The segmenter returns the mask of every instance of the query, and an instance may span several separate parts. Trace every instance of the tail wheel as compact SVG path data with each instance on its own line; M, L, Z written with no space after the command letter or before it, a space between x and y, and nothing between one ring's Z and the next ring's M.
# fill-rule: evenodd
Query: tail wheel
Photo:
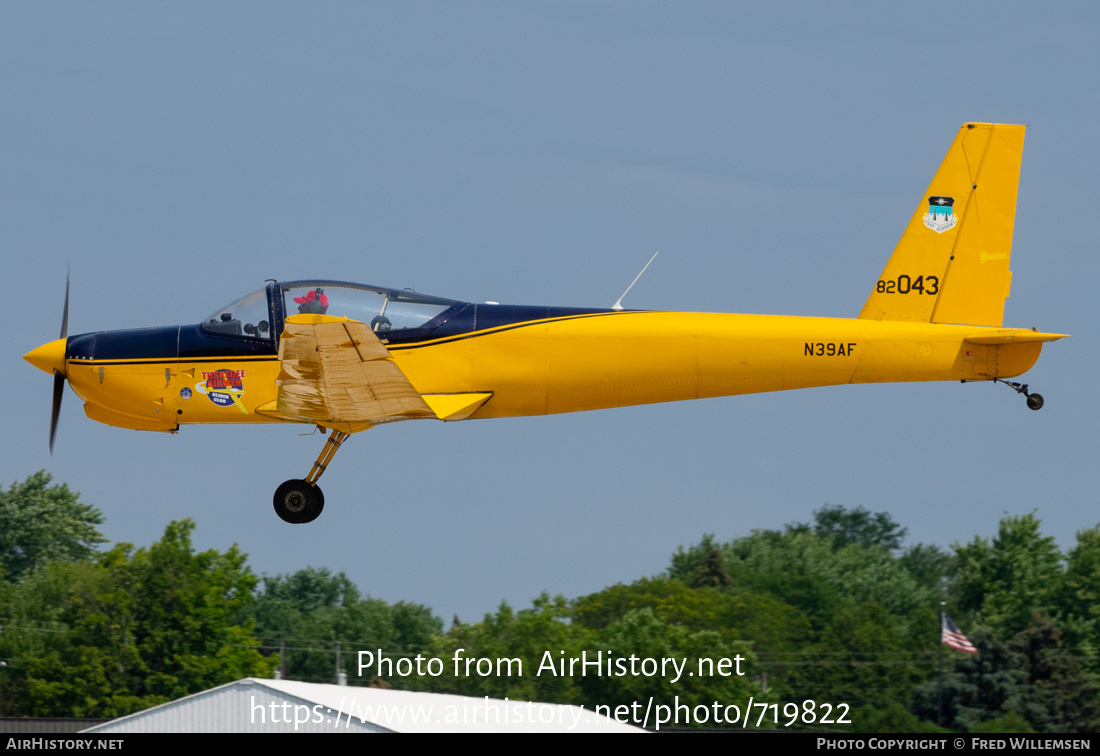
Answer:
M1027 407L1031 410L1036 411L1040 409L1044 406L1044 399L1040 394L1028 392L1029 385L997 378L993 378L993 382L998 383L1002 383L1017 392L1025 396Z

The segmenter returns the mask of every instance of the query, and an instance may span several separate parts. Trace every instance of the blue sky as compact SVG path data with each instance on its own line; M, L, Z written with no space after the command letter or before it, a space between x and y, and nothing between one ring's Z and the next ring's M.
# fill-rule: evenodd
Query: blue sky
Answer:
M521 607L543 590L574 596L662 571L674 549L712 531L721 539L803 520L825 503L890 512L916 541L945 545L994 534L1000 516L1035 511L1063 547L1097 521L1096 263L1098 11L1090 4L971 3L954 5L667 3L42 3L0 6L0 264L4 273L0 480L8 483L44 467L105 511L109 538L148 545L172 518L193 517L199 548L242 547L257 572L289 572L308 565L344 571L371 596L427 603L442 616L476 619L504 599ZM72 269L70 333L193 322L271 279L331 278L402 287L461 300L610 307L655 249L662 253L625 300L633 308L855 317L961 123L973 120L1028 124L1005 324L1074 335L1050 346L1025 378L1048 402L1037 414L1003 386L948 384L837 387L549 417L482 422L397 424L351 438L325 475L326 513L311 526L287 527L271 512L271 493L282 479L305 476L322 443L299 427L185 427L178 436L123 431L86 420L79 399L67 391L53 458L47 448L51 380L21 360L22 353L58 335L66 266Z

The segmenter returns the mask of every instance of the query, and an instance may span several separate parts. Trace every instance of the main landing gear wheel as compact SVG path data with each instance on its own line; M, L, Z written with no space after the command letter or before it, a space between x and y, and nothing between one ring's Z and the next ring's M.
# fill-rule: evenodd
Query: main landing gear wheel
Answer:
M274 495L274 508L277 515L284 521L294 524L304 524L312 521L320 515L324 507L324 497L320 488L304 480L287 480L278 487Z
M317 483L343 441L349 437L350 433L333 429L311 471L305 480L294 479L284 482L276 491L274 497L274 508L277 515L286 522L294 524L301 524L313 521L320 515L324 507L324 496ZM321 428L322 434L326 430Z

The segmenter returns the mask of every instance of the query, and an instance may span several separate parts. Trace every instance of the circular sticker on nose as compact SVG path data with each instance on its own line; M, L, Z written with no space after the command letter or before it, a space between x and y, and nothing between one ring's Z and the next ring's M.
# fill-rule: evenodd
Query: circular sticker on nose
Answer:
M241 401L244 392L243 388L244 370L219 369L213 372L203 372L204 381L196 385L195 389L209 398L212 403L220 407L228 407L235 406L243 413L247 414L247 410Z

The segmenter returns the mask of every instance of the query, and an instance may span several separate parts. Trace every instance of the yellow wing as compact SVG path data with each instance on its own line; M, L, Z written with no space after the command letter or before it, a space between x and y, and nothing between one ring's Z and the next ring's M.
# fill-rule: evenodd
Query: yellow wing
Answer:
M396 365L373 331L364 323L346 318L323 315L294 315L288 317L280 341L281 372L277 379L278 393L276 402L257 409L259 413L284 419L328 425L340 423L373 425L407 419L438 417Z

